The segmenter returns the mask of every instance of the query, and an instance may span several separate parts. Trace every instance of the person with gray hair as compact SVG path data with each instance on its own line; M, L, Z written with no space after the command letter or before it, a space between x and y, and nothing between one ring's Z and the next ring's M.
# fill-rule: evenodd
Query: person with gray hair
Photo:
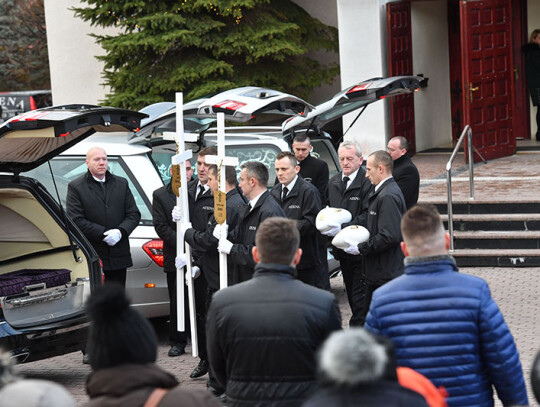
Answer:
M326 340L321 349L318 360L318 366L321 385L320 389L301 406L304 407L320 407L389 406L427 407L426 400L419 394L400 385L397 381L385 378L385 373L389 362L389 358L384 345L380 343L369 333L361 328L352 328L347 330L335 332Z
M248 201L240 210L240 222L225 242L219 241L218 252L228 254L231 264L233 264L232 279L228 284L235 284L248 280L252 277L256 263L252 256L252 249L254 245L256 232L260 223L267 218L276 216L286 217L285 213L279 205L267 190L269 175L267 167L262 162L250 161L242 164L241 169L239 187ZM228 233L219 223L214 230L214 235L217 239L221 233Z
M373 187L365 176L365 171L362 167L363 159L361 146L352 141L343 141L338 149L339 162L342 170L331 178L328 184L326 206L346 209L352 214L352 221L338 225L323 233L333 238L341 229L351 225L367 226L368 199ZM363 324L366 285L363 259L358 256L348 254L336 247L332 247L332 252L334 256L340 263L343 278L352 315L349 323L351 326Z
M299 248L300 236L295 220L277 217L264 220L259 226L256 235L256 245L252 249L253 258L257 263L254 274L251 280L220 290L215 295L208 311L207 330L210 369L220 386L226 389L227 406L263 406L298 407L316 388L316 351L332 331L341 329L341 319L334 294L305 284L297 279L295 267L299 262L303 251Z

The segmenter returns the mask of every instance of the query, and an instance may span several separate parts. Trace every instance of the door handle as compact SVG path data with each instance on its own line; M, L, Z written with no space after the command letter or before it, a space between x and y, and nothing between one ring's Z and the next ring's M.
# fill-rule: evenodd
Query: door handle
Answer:
M519 80L519 76L518 67L514 67L513 72L514 70L514 78L516 82Z
M479 87L473 87L471 82L469 85L469 91L470 103L474 102L473 101L473 92L479 90Z

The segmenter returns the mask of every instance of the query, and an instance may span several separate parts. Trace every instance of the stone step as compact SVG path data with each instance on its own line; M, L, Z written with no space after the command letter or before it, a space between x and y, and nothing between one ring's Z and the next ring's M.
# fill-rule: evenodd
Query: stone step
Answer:
M503 250L510 249L540 249L540 231L482 231L454 231L454 247L457 249L499 249Z
M502 202L494 200L492 201L481 200L483 201L453 201L452 206L453 214L514 214L518 213L527 214L535 214L540 213L540 200L536 200L515 202ZM441 214L447 214L447 201L436 201L434 202L425 202L435 205ZM494 190L494 195L497 193Z
M511 231L540 231L540 213L536 214L528 213L516 213L512 214L453 214L453 223L454 231L472 231L489 230L494 231L498 230ZM440 215L446 228L448 228L448 215Z
M536 267L540 266L540 250L533 249L523 250L479 249L456 249L452 254L456 260L458 267Z

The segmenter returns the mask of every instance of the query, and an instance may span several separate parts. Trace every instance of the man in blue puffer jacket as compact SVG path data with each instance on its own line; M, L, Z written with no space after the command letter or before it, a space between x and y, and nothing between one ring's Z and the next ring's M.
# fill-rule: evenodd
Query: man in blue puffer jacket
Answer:
M374 292L365 327L374 333L388 337L394 341L398 365L410 367L429 378L437 386L444 386L449 394L447 401L449 406L494 406L492 385L504 405L528 405L526 389L518 353L512 336L496 303L492 298L487 283L482 279L469 275L459 273L453 257L448 254L449 236L445 231L439 213L432 205L418 205L409 210L402 219L401 226L404 242L400 243L405 256L405 274L386 284Z

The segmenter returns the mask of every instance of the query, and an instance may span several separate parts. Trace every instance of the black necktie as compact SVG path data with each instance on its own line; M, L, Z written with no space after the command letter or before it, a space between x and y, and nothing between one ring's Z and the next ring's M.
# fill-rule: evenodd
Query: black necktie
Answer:
M197 200L201 197L204 192L204 188L203 185L199 185L199 191L197 195L196 200Z
M283 201L286 197L288 193L288 189L287 187L283 187L282 191L282 195L281 200Z
M349 182L350 178L346 176L344 178L343 176L342 183L342 192L344 193L346 191L348 182Z

